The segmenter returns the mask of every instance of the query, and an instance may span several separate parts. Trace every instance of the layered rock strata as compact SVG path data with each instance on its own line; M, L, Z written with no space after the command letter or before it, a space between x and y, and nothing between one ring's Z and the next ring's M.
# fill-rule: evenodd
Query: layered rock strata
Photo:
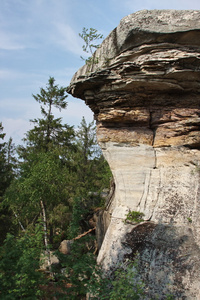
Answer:
M130 15L122 19L118 27L113 30L94 54L95 61L98 57L98 63L84 66L74 75L68 90L73 96L83 99L93 112L97 123L97 134L99 143L112 171L115 183L115 191L106 207L106 214L111 219L97 260L108 273L118 263L127 258L133 258L137 252L139 256L141 275L148 287L147 299L155 298L164 299L166 294L172 294L178 299L200 299L200 157L200 11L144 10ZM144 221L137 224L124 224L128 211L138 211L144 213Z

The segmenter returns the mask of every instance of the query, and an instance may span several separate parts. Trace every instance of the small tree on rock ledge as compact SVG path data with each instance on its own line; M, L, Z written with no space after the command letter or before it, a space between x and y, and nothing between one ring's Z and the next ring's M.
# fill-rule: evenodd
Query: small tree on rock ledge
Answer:
M100 40L101 39L103 39L103 35L97 32L99 31L93 28L88 29L84 27L83 28L81 35L79 32L79 35L83 40L85 44L82 47L83 51L87 53L90 53L91 56L86 59L84 59L81 55L81 60L82 58L85 62L85 63L90 65L91 64L98 63L98 58L96 58L92 57L94 52L99 46L99 44L93 43Z

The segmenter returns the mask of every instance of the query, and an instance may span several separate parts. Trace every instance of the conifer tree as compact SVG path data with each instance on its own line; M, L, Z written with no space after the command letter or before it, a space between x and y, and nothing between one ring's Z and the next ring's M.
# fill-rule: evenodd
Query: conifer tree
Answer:
M109 184L111 174L107 163L104 158L101 150L97 142L96 135L96 127L93 122L87 124L83 116L80 126L78 128L76 135L76 140L78 148L79 162L78 169L78 173L80 185L82 185L87 194L90 192L97 192L97 191L101 192L104 187ZM103 182L100 178L104 176L108 178Z
M59 87L55 83L55 79L52 77L50 77L47 84L46 89L40 87L40 94L33 95L33 97L40 105L41 112L42 118L30 120L34 125L34 128L28 131L24 140L26 144L26 148L22 147L19 150L22 157L24 158L31 152L39 152L43 151L46 152L56 148L57 149L63 146L71 146L71 140L74 135L74 131L73 127L66 124L62 124L62 118L55 118L53 111L55 108L61 110L67 107L66 97L67 98L66 87Z
M4 193L6 188L8 185L7 172L6 155L5 149L6 143L3 141L5 136L5 133L3 133L3 127L1 122L0 125L0 138L1 142L0 143L0 199L1 199Z
M20 158L24 160L21 162L19 175L8 190L6 196L7 201L15 214L24 228L37 222L38 217L42 216L44 232L44 243L48 252L49 236L48 225L50 225L49 218L50 213L54 210L55 206L61 203L69 208L68 195L68 191L66 188L66 172L64 172L63 156L67 161L69 148L73 146L74 131L73 127L66 124L62 125L62 118L55 118L53 111L56 108L61 110L67 107L66 97L66 89L55 84L55 79L50 76L46 89L41 88L39 94L33 96L36 101L40 104L42 118L35 119L31 121L34 125L34 128L28 131L24 140L25 146L19 147L18 151Z
M86 59L81 56L81 60L82 58L84 60L86 64L91 65L97 63L98 63L98 57L94 58L93 55L94 50L96 50L99 46L100 45L96 43L100 41L99 40L103 39L103 35L97 32L99 31L91 27L90 29L83 27L82 32L83 33L79 33L79 36L83 39L84 43L84 44L82 47L83 51L90 54L91 56Z
M11 217L11 213L8 206L3 204L3 198L6 190L9 186L14 176L14 169L16 161L14 157L14 153L15 151L14 146L11 139L10 138L8 143L4 142L4 138L6 134L2 132L4 129L2 123L0 123L0 245L6 237L6 233L10 230L12 226Z
M35 95L34 99L40 104L42 117L37 119L32 120L34 128L28 131L24 140L25 145L19 147L18 152L20 159L17 176L12 181L4 196L5 198L4 202L12 211L19 228L14 234L18 235L19 231L22 238L16 239L16 244L26 241L29 232L33 233L41 219L43 228L42 232L43 242L48 253L50 254L49 242L55 245L54 238L60 230L65 232L64 238L73 238L80 233L88 229L88 225L87 218L90 208L101 204L100 191L109 184L110 176L109 168L103 157L96 140L95 126L93 122L88 124L83 117L80 127L75 131L73 126L63 125L61 118L55 118L54 113L55 108L61 110L67 107L65 88L59 88L55 83L54 78L50 77L46 89L40 89L40 94ZM71 263L66 265L73 273L80 265L83 272L76 271L72 281L76 279L80 281L77 274L85 274L86 269L90 269L87 279L93 274L90 257L85 249L86 240L80 241L80 248L75 250L73 255L70 257ZM27 246L22 256L15 246L14 250L18 253L17 260L20 259L20 275L25 278L23 289L26 294L29 282L27 273L29 270L24 269L23 261L25 256L28 262L32 259L32 253L35 255L34 251L27 257L29 250ZM1 147L7 154L2 156L7 163L13 163L12 154L12 141L10 143ZM15 238L8 236L5 241L7 249L15 242ZM30 273L34 281L38 274L30 265ZM3 289L11 288L8 281L8 275L3 283ZM40 244L40 239L37 250L37 264L43 244ZM83 289L85 294L85 283L83 282L76 289ZM4 276L5 269L5 265L1 266L3 269L0 275ZM15 264L15 258L9 257L11 263ZM38 288L37 282L34 282L34 288ZM18 283L14 281L17 289L19 288ZM6 262L5 252L2 256ZM83 248L86 252L82 256ZM61 242L58 237L57 242ZM51 264L49 255L49 265ZM3 252L5 248L1 248Z

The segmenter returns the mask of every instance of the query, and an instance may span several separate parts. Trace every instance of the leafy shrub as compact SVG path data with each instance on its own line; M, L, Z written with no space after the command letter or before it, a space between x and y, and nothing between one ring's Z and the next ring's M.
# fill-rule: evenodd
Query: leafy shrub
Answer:
M133 262L128 262L128 264L123 265L116 270L115 273L115 278L112 282L112 289L110 293L110 300L123 300L127 299L138 300L143 298L141 298L144 294L144 283L139 279L138 274L138 266L137 261Z
M40 286L44 284L45 282L43 275L39 270L40 261L41 245L42 235L40 230L33 234L28 233L24 233L21 237L17 238L8 233L3 245L0 248L0 299L6 300L13 299L38 299L42 294Z
M64 283L63 290L66 290L70 300L74 299L75 300L84 298L87 292L88 288L88 283L94 273L96 262L96 257L88 250L86 246L90 241L91 237L86 237L76 240L74 240L70 247L70 252L67 256L59 252L55 253L58 257L62 267L62 271L59 275L58 272L56 275L59 280L58 285ZM64 286L68 285L67 291Z
M137 300L143 299L145 285L139 277L138 268L138 260L133 261L135 262L129 261L121 265L115 270L113 278L105 277L102 271L99 267L96 268L96 272L93 276L89 286L89 292L91 296L90 300L91 299L110 300L124 300L128 299Z

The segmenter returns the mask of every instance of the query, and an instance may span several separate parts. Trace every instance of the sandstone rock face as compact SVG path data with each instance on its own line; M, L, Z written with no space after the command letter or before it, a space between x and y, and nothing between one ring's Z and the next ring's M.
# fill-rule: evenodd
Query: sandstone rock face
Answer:
M97 134L99 143L112 171L115 183L115 191L111 200L108 204L106 214L110 214L110 222L97 259L108 273L119 262L128 257L132 258L139 251L141 275L148 286L147 299L157 298L164 299L166 294L173 294L176 299L200 299L200 157L200 11L144 10L123 18L117 28L112 31L94 54L99 63L92 66L83 66L74 76L68 89L73 96L83 99L93 112L97 123ZM137 224L127 224L123 222L129 210L144 212L144 222Z

